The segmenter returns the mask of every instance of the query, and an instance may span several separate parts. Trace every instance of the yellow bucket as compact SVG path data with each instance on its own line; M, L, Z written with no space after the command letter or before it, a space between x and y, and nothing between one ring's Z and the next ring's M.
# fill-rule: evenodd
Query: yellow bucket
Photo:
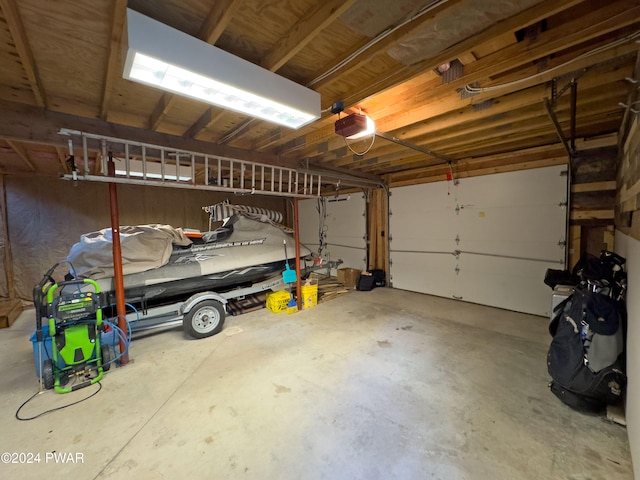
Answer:
M303 309L310 308L317 305L318 293L318 285L316 284L314 285L305 285L301 286L302 306Z

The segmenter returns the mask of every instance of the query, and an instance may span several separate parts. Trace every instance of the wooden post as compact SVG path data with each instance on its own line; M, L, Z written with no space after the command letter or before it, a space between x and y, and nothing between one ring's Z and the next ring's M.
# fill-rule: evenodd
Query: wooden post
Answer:
M5 255L4 254L5 272L9 300L15 299L15 291L13 277L12 261L9 237L5 185L5 175L0 175L0 216L3 220L3 228L2 235L4 239Z

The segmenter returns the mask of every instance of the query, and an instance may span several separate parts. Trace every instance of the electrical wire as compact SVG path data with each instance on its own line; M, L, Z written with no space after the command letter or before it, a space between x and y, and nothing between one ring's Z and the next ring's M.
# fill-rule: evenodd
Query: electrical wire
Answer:
M326 196L318 198L316 210L319 215L318 229L319 245L317 254L319 258L322 258L322 254L326 246L327 226L325 225L326 217Z
M354 150L348 142L346 137L343 137L344 140L347 147L350 151L356 155L361 156L362 156L369 152L373 146L375 141L376 136L374 132L372 135L371 133L371 142L367 148L362 152L358 152Z
M306 86L310 87L331 75L359 55L384 39L399 29L411 22L419 18L433 9L443 4L447 3L448 0L438 0L423 7L412 16L406 19L399 24L384 31L369 42L358 49L336 65L324 73L307 83Z
M35 393L29 398L19 407L15 413L15 419L22 421L28 421L33 420L50 413L61 410L74 405L78 404L87 400L96 395L102 388L102 384L97 381L98 389L85 398L76 401L62 406L47 410L36 415L31 417L20 417L20 412L22 409L24 407L38 395L41 393L45 393L39 391Z
M611 43L594 49L584 53L564 63L525 78L512 81L504 84L485 87L474 87L470 85L465 85L464 90L470 94L476 94L486 92L490 92L517 85L540 77L548 74L580 60L627 43L630 41L640 37L640 31L637 31L629 35Z

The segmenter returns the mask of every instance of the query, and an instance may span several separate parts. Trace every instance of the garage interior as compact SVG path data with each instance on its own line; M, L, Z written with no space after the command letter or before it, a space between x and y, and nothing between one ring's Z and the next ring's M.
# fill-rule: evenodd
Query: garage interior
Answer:
M41 453L40 464L3 463L0 471L26 478L73 475L83 478L173 478L185 474L200 478L631 478L640 477L640 338L639 317L640 233L638 218L640 138L640 1L517 0L368 0L78 1L0 0L0 279L0 358L5 367L0 377L3 423L2 452ZM112 226L112 192L117 191L118 225L164 224L207 231L212 227L202 207L227 202L282 212L287 227L298 225L298 238L326 262L342 260L327 271L334 278L341 269L385 271L387 286L368 291L354 290L288 316L263 309L228 317L221 333L194 341L176 327L134 336L127 364L107 372L98 391L96 385L63 395L48 391L35 396L21 414L31 416L81 399L81 403L23 422L13 417L22 403L39 390L30 338L34 330L33 288L52 265L63 260L82 235ZM616 412L593 416L572 410L549 392L546 362L553 291L543 282L546 269L571 269L583 254L613 251L625 258L628 278L625 401ZM163 33L155 46L169 55L185 42L196 66L220 74L192 51L226 52L230 66L240 59L258 68L254 83L266 89L271 78L292 102L317 99L317 111L296 129L241 112L237 105L222 107L124 77L145 23ZM52 451L76 455L50 467ZM365 128L368 117L376 126L359 139L347 138Z

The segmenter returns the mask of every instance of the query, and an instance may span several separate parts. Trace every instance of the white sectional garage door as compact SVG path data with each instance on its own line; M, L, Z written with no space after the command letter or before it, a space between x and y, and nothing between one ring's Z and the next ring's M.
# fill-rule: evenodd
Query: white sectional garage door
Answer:
M390 201L391 263L391 279L393 287L545 316L549 316L551 291L543 282L546 269L564 269L566 229L566 211L567 189L566 166L551 167L462 179L455 187L452 182L439 182L392 189Z
M352 194L326 198L324 202L324 211L318 200L313 199L299 201L299 210L300 241L309 248L317 252L319 245L319 230L323 230L325 236L324 241L325 245L322 256L325 261L333 261L342 260L341 268L347 267L366 270L366 201L363 194ZM335 268L331 273L336 274Z

